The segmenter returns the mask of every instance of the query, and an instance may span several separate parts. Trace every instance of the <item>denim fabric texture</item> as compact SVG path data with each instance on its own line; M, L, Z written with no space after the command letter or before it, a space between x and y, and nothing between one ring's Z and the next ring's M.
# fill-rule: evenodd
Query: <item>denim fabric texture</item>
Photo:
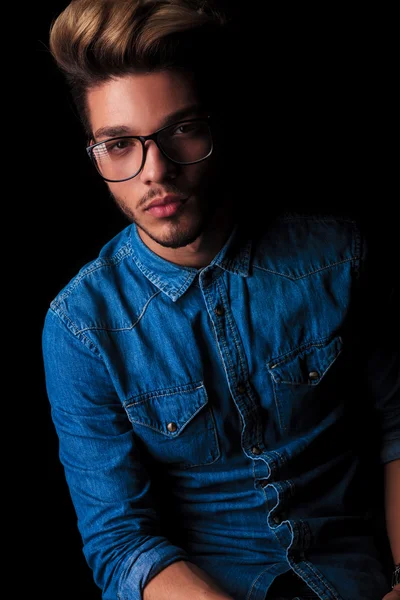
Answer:
M236 600L263 600L276 577L292 569L323 600L380 600L390 587L375 538L373 496L381 484L376 478L383 464L400 457L399 356L382 336L391 324L389 295L368 274L368 249L356 223L349 218L287 215L275 219L253 239L238 226L211 264L201 270L179 266L157 256L141 241L135 225L130 225L105 245L97 258L82 268L50 305L43 328L43 353L47 390L65 474L77 516L85 556L105 600L141 600L144 585L167 565L179 560L190 560L205 570ZM370 301L372 289L379 304Z
M291 571L276 579L269 590L267 596L267 600L312 600L318 599L318 595L314 592L291 570Z

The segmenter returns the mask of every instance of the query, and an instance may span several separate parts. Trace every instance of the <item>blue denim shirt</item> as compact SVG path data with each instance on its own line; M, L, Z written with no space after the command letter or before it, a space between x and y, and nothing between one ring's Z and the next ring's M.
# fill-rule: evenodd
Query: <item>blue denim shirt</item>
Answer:
M387 308L378 314L366 309L365 246L356 224L349 219L289 215L274 219L263 234L252 239L238 227L209 266L199 270L176 265L157 256L143 244L134 225L128 226L105 246L97 259L85 266L51 303L43 331L43 352L48 395L60 444L60 453L84 545L84 554L105 600L140 600L144 585L163 568L178 560L189 560L207 571L235 600L263 600L276 575L293 568L323 600L378 600L390 589L375 540L371 506L372 491L380 484L375 477L379 465L400 457L399 356L386 343L379 347L379 331Z

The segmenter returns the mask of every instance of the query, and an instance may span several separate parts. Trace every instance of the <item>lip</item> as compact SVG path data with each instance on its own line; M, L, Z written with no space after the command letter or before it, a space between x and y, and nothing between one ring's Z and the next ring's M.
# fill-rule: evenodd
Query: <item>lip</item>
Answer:
M179 209L186 199L180 196L171 194L162 197L154 199L145 210L154 216L162 218L169 217L175 214Z

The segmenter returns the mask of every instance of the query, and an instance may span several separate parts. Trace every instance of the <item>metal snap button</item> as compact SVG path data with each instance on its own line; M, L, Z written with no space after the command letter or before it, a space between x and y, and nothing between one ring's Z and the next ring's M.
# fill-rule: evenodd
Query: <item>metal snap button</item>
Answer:
M319 373L315 371L311 371L309 374L309 377L311 380L315 380L319 378Z
M259 455L263 452L262 451L258 446L254 446L252 449L252 453L255 455Z
M239 394L244 394L246 392L246 388L244 384L243 383L239 383L237 387L237 390Z
M223 316L225 314L225 310L222 305L217 305L215 309L215 314L218 316Z
M173 422L171 422L167 424L167 427L168 431L173 432L175 432L177 429L177 424Z

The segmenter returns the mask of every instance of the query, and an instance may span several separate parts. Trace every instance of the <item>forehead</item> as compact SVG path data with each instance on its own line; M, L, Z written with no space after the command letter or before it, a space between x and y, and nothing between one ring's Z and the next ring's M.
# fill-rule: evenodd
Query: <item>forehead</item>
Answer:
M163 120L170 115L199 103L194 84L189 74L172 71L163 71L153 73L128 75L110 80L87 91L87 106L91 129L94 132L103 127L124 126L132 130L132 134L144 135L152 132L164 124Z

